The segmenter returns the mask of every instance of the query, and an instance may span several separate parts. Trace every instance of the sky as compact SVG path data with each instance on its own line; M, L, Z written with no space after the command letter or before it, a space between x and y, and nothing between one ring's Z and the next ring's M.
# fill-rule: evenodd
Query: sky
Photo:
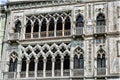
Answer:
M0 0L0 4L2 4L6 3L7 0Z

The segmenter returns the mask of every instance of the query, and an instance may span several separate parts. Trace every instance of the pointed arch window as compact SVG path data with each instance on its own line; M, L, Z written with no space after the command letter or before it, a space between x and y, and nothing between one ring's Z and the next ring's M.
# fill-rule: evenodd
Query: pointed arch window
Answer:
M34 32L39 32L39 21L36 19L34 23L33 33Z
M9 68L9 72L13 72L17 71L17 63L18 59L17 58L17 54L16 53L12 53L10 56Z
M32 25L31 27L31 21L29 19L26 25L26 33L31 33L31 29Z
M84 61L83 54L81 54L80 57L79 61L80 63L80 69L83 69L84 67Z
M102 57L99 53L97 56L97 67L100 68L105 68L106 66L105 54L102 54Z
M67 53L64 58L64 69L70 69L70 57Z
M38 66L38 70L43 70L43 58L42 54L39 58Z
M21 31L21 21L20 20L16 20L15 23L15 28L14 32L16 33Z
M60 16L57 21L57 27L56 31L57 29L56 35L58 36L62 36L62 18Z
M61 59L60 55L57 55L55 58L55 70L60 70L61 68Z
M69 30L71 27L71 21L69 17L68 16L65 20L65 30Z
M47 57L46 70L52 70L52 60L51 62L52 57L50 55Z
M30 59L29 67L29 71L34 71L35 67L35 58L32 56Z
M25 56L22 60L22 66L21 71L26 71L26 58Z
M43 19L41 27L41 37L46 37L47 26L47 22L46 19Z
M105 26L106 25L105 22L106 22L105 19L105 15L103 13L99 13L97 17L97 26Z
M78 15L78 17L76 19L76 27L84 27L84 19L82 15Z
M54 27L55 23L54 25L54 19L52 17L49 23L49 36L54 36Z

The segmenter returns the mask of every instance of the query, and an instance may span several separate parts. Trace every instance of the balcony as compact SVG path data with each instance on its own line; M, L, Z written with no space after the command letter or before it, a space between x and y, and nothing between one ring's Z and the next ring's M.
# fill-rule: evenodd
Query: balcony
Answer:
M106 30L105 26L96 26L94 30L94 35L95 37L104 36L105 38L106 34Z
M65 30L64 33L65 36L71 35L71 31L69 30Z
M4 75L3 78L6 79L10 78L11 79L15 79L17 77L17 73L15 72L4 72L3 75Z
M62 30L57 30L56 32L56 36L62 36Z
M84 76L84 69L73 69L73 76Z
M54 35L54 31L48 31L49 37L55 36Z
M31 37L31 33L26 33L25 36L26 39L30 39Z
M33 34L33 38L38 38L39 36L39 32L34 32Z
M64 76L69 76L70 74L70 70L68 69L69 70L64 70L63 73Z
M43 71L41 70L40 69L37 73L37 77L43 77Z
M97 75L106 75L106 68L97 68Z
M84 27L76 27L75 33L76 32L74 36L73 34L73 38L79 38L84 39L85 34L84 33Z
M61 76L61 71L59 70L55 70L55 76Z
M52 76L52 70L46 70L46 76L48 77Z
M46 37L46 31L42 31L41 33L40 31L41 37Z
M19 33L9 33L9 37L8 40L13 41L19 40Z

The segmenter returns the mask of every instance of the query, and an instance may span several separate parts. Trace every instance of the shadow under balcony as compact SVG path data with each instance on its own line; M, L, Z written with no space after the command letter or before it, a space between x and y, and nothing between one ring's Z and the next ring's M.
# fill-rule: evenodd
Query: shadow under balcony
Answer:
M85 36L84 31L84 27L76 27L75 31L75 35L74 33L73 37L75 39L77 38L84 39Z
M20 38L20 37L19 33L9 33L8 39L9 43L18 43L16 44L20 43L18 42Z
M94 29L94 37L97 37L95 38L100 37L103 36L101 37L106 37L106 27L104 26L96 26Z

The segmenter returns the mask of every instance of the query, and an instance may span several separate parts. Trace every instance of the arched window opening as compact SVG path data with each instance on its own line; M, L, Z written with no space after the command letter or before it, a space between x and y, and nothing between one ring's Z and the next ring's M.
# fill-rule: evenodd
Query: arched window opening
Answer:
M55 70L60 70L61 68L61 59L60 55L57 55L55 58Z
M52 70L52 60L51 62L52 57L50 55L47 57L46 70Z
M15 28L14 32L16 33L21 31L21 21L19 20L18 19L15 23Z
M77 69L79 68L79 63L78 65L79 61L78 56L76 54L74 57L74 68Z
M38 70L43 70L43 59L42 54L39 58L38 66Z
M36 22L35 20L34 25L33 32L39 32L39 22L36 18Z
M105 68L106 67L106 63L105 54L102 54L102 68Z
M84 58L82 53L80 56L79 63L80 61L80 69L83 69L84 67Z
M97 56L97 67L100 68L101 66L101 57L99 53Z
M105 19L105 15L103 13L99 13L97 17L97 26L105 26L106 25L105 22L106 22Z
M52 17L49 23L49 36L54 36L54 27L55 23L54 25L54 19Z
M31 29L32 25L31 27L31 21L29 19L26 25L26 33L31 33Z
M66 54L66 56L64 58L64 69L70 69L70 58L68 54Z
M84 20L82 15L79 15L76 20L76 27L84 27Z
M29 71L34 71L35 67L35 58L32 56L30 59L29 67Z
M21 71L26 71L26 58L25 56L22 60L22 66Z
M59 17L57 21L57 30L62 30L62 18Z
M43 19L41 27L41 37L46 37L47 26L47 22L46 19Z
M49 23L49 31L54 31L54 19L52 17Z
M41 32L44 31L46 31L47 25L47 23L46 19L43 19L41 27Z
M65 30L69 30L71 27L71 22L69 21L71 21L69 17L68 16L65 20Z
M13 72L17 71L17 58L10 58L9 68L9 72Z

